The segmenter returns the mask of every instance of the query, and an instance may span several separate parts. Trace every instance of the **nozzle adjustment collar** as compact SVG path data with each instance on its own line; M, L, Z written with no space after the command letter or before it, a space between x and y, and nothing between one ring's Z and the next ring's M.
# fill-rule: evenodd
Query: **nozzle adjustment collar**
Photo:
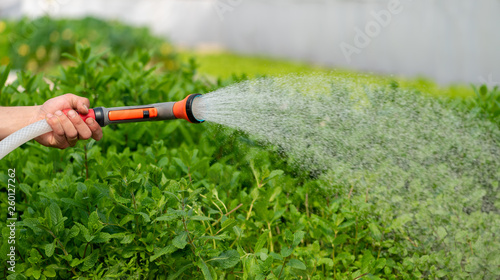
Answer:
M201 123L205 121L203 120L197 120L192 111L192 107L193 100L197 97L202 95L200 94L192 94L190 95L189 95L186 101L185 110L186 108L186 114L188 118L191 123Z

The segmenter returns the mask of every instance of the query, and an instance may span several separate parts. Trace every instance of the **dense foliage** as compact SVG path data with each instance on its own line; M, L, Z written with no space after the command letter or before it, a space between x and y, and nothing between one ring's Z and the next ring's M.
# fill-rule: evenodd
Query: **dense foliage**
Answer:
M475 94L474 98L464 100L466 105L472 113L477 114L480 118L491 120L494 124L500 124L500 89L497 85L489 89L487 85L483 85L479 87L472 86Z
M18 239L18 248L21 261L17 268L18 275L37 278L81 276L88 277L173 277L181 275L196 275L211 279L218 276L253 278L345 274L353 278L368 273L375 275L391 274L397 271L407 273L399 257L389 258L382 253L381 231L368 215L369 207L354 210L350 199L326 198L314 190L314 183L295 178L276 168L281 160L271 154L247 145L237 147L243 136L214 127L197 126L177 121L165 123L130 124L105 128L105 138L99 143L92 142L81 144L78 148L61 151L30 143L12 153L1 163L4 168L16 168L18 184L17 207L20 217ZM130 60L112 56L105 59L90 55L89 49L79 48L76 66L63 69L60 76L51 78L56 86L53 90L37 75L20 72L16 82L2 90L2 105L24 105L38 103L69 90L89 98L92 104L132 105L179 99L192 92L207 92L215 86L195 79L194 65L187 65L178 71L155 75L154 69L147 69L148 55L142 52ZM4 241L1 256L5 258L8 246ZM6 217L6 205L1 209ZM2 235L8 236L7 228Z
M16 232L16 274L9 273L7 262L9 229L6 225L8 215L7 192L1 192L0 225L1 229L0 275L9 279L79 278L84 279L321 279L451 279L496 277L500 275L499 267L491 267L481 273L483 260L474 256L474 252L456 252L466 256L467 263L458 264L461 271L448 269L456 257L442 252L421 251L405 231L405 219L385 220L376 214L376 202L364 194L337 195L346 186L333 186L286 164L286 158L261 147L246 135L210 124L196 125L177 120L168 122L113 125L104 128L104 138L100 141L81 142L74 148L63 150L47 148L32 141L17 149L0 162L2 189L6 187L9 177L8 169L15 169L17 227ZM49 98L70 92L89 98L92 107L133 105L180 100L190 93L205 93L235 81L228 80L214 84L208 81L196 79L196 63L180 64L173 69L158 71L151 53L139 50L125 56L117 50L100 55L81 45L64 57L72 63L60 68L59 74L47 77L55 86L47 84L42 74L20 71L13 85L2 87L8 68L0 67L0 106L15 106L40 104Z
M175 56L169 44L154 36L145 28L135 28L116 22L108 22L90 17L79 20L71 19L62 19L56 20L46 17L42 17L32 20L26 18L16 22L0 21L0 64L7 65L9 62L14 69L27 69L33 71L49 69L64 61L63 53L75 54L75 44L78 42L91 45L96 50L100 52L106 50L115 54L130 54L135 50L151 50L154 60L166 62L166 67L174 67Z

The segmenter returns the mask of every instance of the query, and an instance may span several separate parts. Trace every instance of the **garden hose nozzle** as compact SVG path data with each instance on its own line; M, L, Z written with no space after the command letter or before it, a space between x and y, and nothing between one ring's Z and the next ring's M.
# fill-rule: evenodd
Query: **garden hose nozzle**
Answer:
M200 123L205 120L198 120L194 115L192 109L193 100L197 97L201 96L201 94L191 94L181 101L175 102L171 102L157 103L148 105L130 106L109 108L101 107L94 108L89 110L88 114L80 114L80 116L84 121L88 118L94 118L101 127L111 124L134 122L153 121L179 119L184 119L192 123ZM67 109L62 111L66 114L72 109Z

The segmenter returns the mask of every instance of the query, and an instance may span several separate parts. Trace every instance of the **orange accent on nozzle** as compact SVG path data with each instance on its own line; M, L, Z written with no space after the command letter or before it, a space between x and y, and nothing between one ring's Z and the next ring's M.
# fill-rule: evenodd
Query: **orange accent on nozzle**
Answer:
M186 110L186 103L189 97L188 95L186 98L182 100L175 103L173 107L173 112L175 117L179 119L186 119L184 120L190 121L187 115Z
M201 95L202 94L193 94L189 95L184 99L175 103L173 106L173 112L175 117L179 119L184 119L192 123L199 123L204 122L195 118L192 112L192 107L193 99Z
M153 118L157 117L157 109L155 108L145 108L143 109L139 109L119 110L109 111L108 116L108 117L110 121L126 120L134 119Z
M91 118L95 120L96 119L95 114L93 109L89 109L88 112L88 114L80 114L79 112L79 115L82 119L85 122L87 118ZM71 109L65 109L61 111L66 115Z

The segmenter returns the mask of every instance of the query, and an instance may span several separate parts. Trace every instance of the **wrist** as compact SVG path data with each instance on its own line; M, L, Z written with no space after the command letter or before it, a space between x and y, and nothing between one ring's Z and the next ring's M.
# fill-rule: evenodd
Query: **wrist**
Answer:
M15 107L1 107L0 112L0 119L5 120L0 123L0 140L4 138L18 130L31 124L32 123L44 118L44 114L41 111L41 106L19 106Z
M46 114L42 109L42 105L37 105L35 106L30 106L30 116L26 125L28 125L44 119Z

